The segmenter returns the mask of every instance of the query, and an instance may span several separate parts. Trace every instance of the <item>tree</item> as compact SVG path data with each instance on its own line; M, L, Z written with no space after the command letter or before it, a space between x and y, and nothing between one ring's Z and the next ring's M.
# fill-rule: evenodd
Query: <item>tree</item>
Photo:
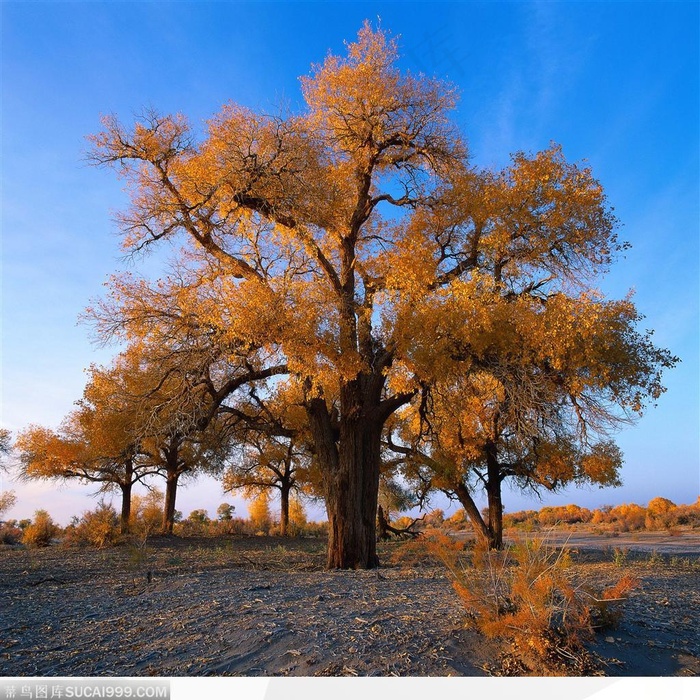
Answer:
M301 397L314 454L320 468L329 523L328 566L334 569L376 567L376 520L382 434L389 416L451 373L470 373L512 349L513 334L496 337L524 307L577 283L609 264L620 247L613 232L615 224L600 186L587 169L567 164L557 147L532 157L516 154L512 167L501 173L477 172L468 165L465 145L447 117L456 100L454 88L444 82L399 72L396 41L365 24L345 57L329 56L301 81L307 109L300 115L270 116L229 104L209 122L207 135L198 142L184 117L147 113L131 129L108 117L103 132L94 137L93 161L116 166L132 187L132 206L121 218L126 250L136 250L183 233L188 241L187 258L165 282L114 281L112 298L93 312L103 335L118 331L135 338L188 339L199 354L206 346L217 359L208 385L213 405L221 407L240 388L272 378L288 383Z
M8 429L0 428L0 471L8 469L5 463L5 459L10 453L12 448L11 433Z
M0 517L5 511L9 511L15 505L17 501L16 494L12 491L5 491L0 494Z
M124 395L119 386L121 377L118 372L91 367L89 371L90 377L78 408L67 416L57 431L45 427L33 425L19 433L16 442L20 463L21 476L26 479L60 480L75 479L83 482L101 484L99 493L119 488L122 497L121 520L121 532L128 532L131 509L131 494L133 486L154 472L138 464L138 443L133 406L125 404L119 397Z
M228 448L228 444L210 408L211 398L200 388L201 373L206 367L192 367L173 362L172 357L156 356L152 347L145 343L132 343L117 357L109 370L99 370L101 374L109 373L110 401L130 417L129 429L135 452L135 462L139 470L147 475L159 474L165 478L166 484L162 515L161 534L172 535L175 519L177 489L184 477L191 477L203 471L213 474L221 471ZM171 353L176 353L181 347L177 343L168 348Z
M195 509L189 514L188 519L191 522L203 525L205 525L211 522L208 513L205 509Z
M389 442L392 449L406 456L406 474L426 492L435 488L460 501L478 533L493 547L502 546L503 522L502 483L507 479L524 490L558 490L571 483L620 486L619 473L623 456L609 435L618 425L630 423L642 414L645 405L661 394L660 371L677 361L668 352L654 347L647 336L635 332L636 312L629 301L607 302L566 298L557 293L541 299L536 308L518 310L518 317L501 326L500 338L511 336L511 351L489 349L489 355L473 358L480 371L434 384L430 394L430 406L421 414L417 408L400 426L400 444ZM486 490L489 516L485 521L472 496L477 487Z
M213 474L221 472L226 451L226 444L219 437L210 423L206 430L183 433L175 429L144 438L142 442L142 451L144 463L165 477L166 483L161 534L166 535L172 534L175 521L177 490L183 476L193 476L197 473L203 471Z
M217 511L217 519L222 522L230 521L233 519L233 515L235 511L235 506L227 503L223 503L218 506Z
M0 427L0 471L6 470L5 457L10 453L12 448L11 437L11 431ZM0 515L7 510L9 510L16 504L16 496L13 491L5 491L0 496Z
M254 528L259 531L268 532L271 525L272 521L269 505L269 493L266 491L260 491L253 499L248 507L249 513L249 519Z
M224 474L223 481L223 489L227 492L242 488L248 497L275 489L279 491L280 499L280 533L284 538L288 533L290 510L290 495L300 490L298 479L299 470L304 471L304 462L308 460L308 455L298 448L293 440L261 435L250 435L246 442L238 452L238 456Z
M395 65L396 43L365 25L347 58L330 57L301 83L309 109L303 116L269 117L229 104L210 123L207 139L197 146L184 118L148 115L130 131L108 118L105 131L95 138L95 161L117 164L135 188L133 207L122 219L127 246L135 249L183 230L216 270L218 290L226 297L225 304L214 310L214 325L221 336L266 349L268 358L282 358L279 372L290 373L304 390L304 404L324 480L325 499L329 517L329 567L372 567L377 564L375 529L381 432L386 418L411 395L388 391L387 376L395 357L374 315L382 285L373 268L394 215L379 214L388 205L398 210L419 207L430 201L431 178L460 160L464 151L444 116L454 102L453 90L441 82L401 75Z
M166 477L166 494L162 531L171 533L178 480L182 475L203 467L215 468L223 447L215 436L214 424L209 420L201 430L191 422L191 410L183 405L185 395L189 403L196 403L198 396L184 385L181 376L165 365L154 363L149 357L148 348L142 344L132 344L115 358L109 367L92 366L89 370L89 379L77 408L68 415L57 431L32 425L18 435L16 446L19 452L22 477L32 479L72 479L101 484L100 492L119 489L122 497L121 528L124 533L129 529L132 487L150 476L162 474Z

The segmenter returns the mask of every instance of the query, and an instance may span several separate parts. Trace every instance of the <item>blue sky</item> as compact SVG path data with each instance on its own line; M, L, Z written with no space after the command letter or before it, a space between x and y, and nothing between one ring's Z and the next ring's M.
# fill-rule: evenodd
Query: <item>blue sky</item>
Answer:
M86 136L99 130L101 114L115 113L126 120L145 106L184 114L199 124L229 100L268 112L283 103L302 108L298 78L331 51L338 54L367 18L399 36L403 68L449 79L459 87L462 99L454 116L467 138L475 164L502 167L513 150L535 151L558 141L571 161L587 160L604 186L632 248L600 284L605 293L618 298L634 287L636 302L658 344L671 349L683 362L665 378L668 391L638 425L617 435L625 456L622 489L569 490L542 503L597 505L634 501L642 504L659 495L687 504L700 494L699 267L699 4L695 2L430 2L326 3L222 2L2 2L2 425L14 431L34 422L55 427L83 392L84 369L92 362L107 362L115 350L94 347L88 328L76 322L85 306L102 292L107 275L123 267L113 215L127 200L114 174L85 165ZM20 500L9 516L27 517L44 506L61 522L93 505L90 487L66 488L18 484L4 476L0 488L14 489ZM186 513L198 507L213 513L224 498L216 483L200 481L181 491L178 507ZM505 494L509 511L541 505L517 494ZM137 269L159 269L162 254L136 264Z

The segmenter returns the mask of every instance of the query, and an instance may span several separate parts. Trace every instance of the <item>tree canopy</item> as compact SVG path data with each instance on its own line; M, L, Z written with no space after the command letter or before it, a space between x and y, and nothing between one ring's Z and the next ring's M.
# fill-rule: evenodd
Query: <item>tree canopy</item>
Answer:
M300 82L307 109L298 114L265 114L229 102L199 135L182 115L160 115L150 110L129 127L110 116L93 140L92 160L116 167L131 189L131 207L120 216L125 249L135 251L177 236L185 247L166 280L114 279L109 297L90 312L104 338L116 334L148 344L197 376L212 412L232 411L238 393L284 391L303 412L314 459L319 466L329 525L328 566L376 567L376 518L384 425L399 408L413 405L423 422L439 402L440 392L458 392L453 400L466 406L484 402L468 420L472 423L470 440L484 443L490 416L477 429L474 417L493 411L494 401L508 436L516 434L522 473L543 475L544 442L572 436L570 428L596 430L616 415L630 417L662 393L661 372L676 360L635 329L639 318L631 301L603 301L595 291L595 277L605 272L625 245L617 240L617 224L600 184L588 168L567 162L557 144L537 154L516 153L503 171L480 170L470 166L465 143L449 114L458 99L453 85L400 71L396 40L366 23L344 57L330 55ZM507 461L516 438L504 448L505 432L495 437ZM444 414L440 420L458 428L462 419ZM532 439L535 434L541 445L533 468ZM594 452L580 451L579 470ZM442 443L452 440L449 430L440 433Z

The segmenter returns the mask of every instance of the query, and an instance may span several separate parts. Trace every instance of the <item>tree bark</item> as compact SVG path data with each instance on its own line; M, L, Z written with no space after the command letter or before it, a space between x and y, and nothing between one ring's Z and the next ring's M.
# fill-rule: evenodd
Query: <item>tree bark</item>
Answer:
M503 546L503 507L501 493L501 488L502 478L500 466L497 456L497 449L494 443L489 443L486 447L487 473L487 482L486 487L488 503L489 523L488 521L489 537L489 547L492 549L501 549Z
M455 493L471 522L476 535L481 538L491 546L491 536L490 531L470 493L464 484L458 483L455 489Z
M120 530L121 534L128 534L130 526L131 502L132 482L130 478L128 481L119 484L122 494L122 498L120 520Z
M327 563L328 569L372 569L379 565L376 549L376 517L378 501L380 462L381 434L385 418L380 411L380 400L384 379L381 374L360 374L340 388L340 413L336 429L324 399L314 398L306 403L317 457L321 466L329 528Z
M172 470L169 469L166 475L166 487L161 534L166 535L172 535L174 524L176 498L179 475L178 469Z
M280 535L285 538L288 534L289 516L289 502L290 486L283 484L280 490Z
M377 514L378 526L379 530L378 537L379 540L386 541L390 539L389 530L389 524L387 519L384 513L382 506L378 506Z

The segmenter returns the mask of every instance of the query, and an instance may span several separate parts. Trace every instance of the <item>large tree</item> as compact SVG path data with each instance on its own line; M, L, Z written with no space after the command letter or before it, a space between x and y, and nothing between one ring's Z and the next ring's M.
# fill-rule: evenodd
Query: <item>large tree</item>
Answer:
M131 185L132 206L121 218L127 249L133 250L184 233L189 262L159 284L121 280L113 285L113 298L96 312L103 333L120 328L130 337L186 337L216 354L216 372L209 377L209 391L219 409L246 383L277 377L300 394L314 453L320 467L329 522L328 567L376 567L376 518L382 432L389 417L459 364L464 373L473 372L499 327L498 304L514 299L509 313L516 314L519 298L538 299L555 277L573 284L610 262L618 246L602 190L588 170L567 164L556 147L534 157L519 155L506 173L476 172L468 166L465 146L447 116L455 101L454 88L440 81L398 71L396 42L366 24L344 57L330 56L301 82L307 109L300 115L270 116L229 104L209 122L207 134L198 141L184 117L147 114L131 128L110 117L94 140L94 162L115 165ZM493 352L507 346L508 336L493 345Z

